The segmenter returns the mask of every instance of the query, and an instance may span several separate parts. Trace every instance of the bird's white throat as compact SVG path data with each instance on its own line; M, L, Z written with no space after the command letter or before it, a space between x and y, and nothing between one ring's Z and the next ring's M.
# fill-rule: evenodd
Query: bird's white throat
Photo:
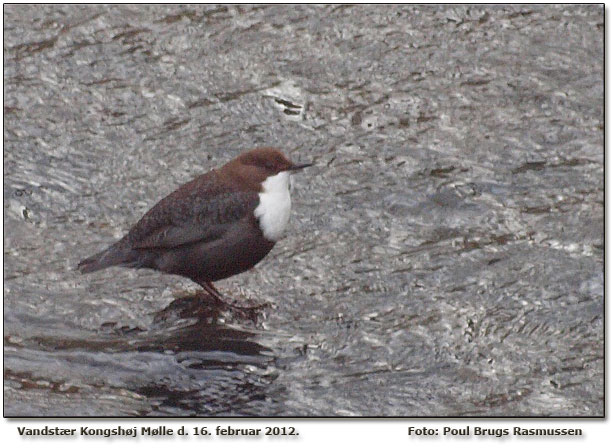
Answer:
M289 188L289 180L290 176L289 172L281 172L273 176L268 177L262 184L262 192L259 193L260 202L254 213L259 220L260 227L265 237L270 240L276 242L281 238L286 227L289 221L291 206L291 202Z

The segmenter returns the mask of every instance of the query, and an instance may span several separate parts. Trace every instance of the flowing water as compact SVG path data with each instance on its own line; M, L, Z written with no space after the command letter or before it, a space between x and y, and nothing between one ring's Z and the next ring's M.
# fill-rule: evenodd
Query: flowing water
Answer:
M603 7L599 5L531 6L264 6L16 5L4 6L4 411L6 416L70 415L449 416L603 415L604 185ZM75 271L76 263L121 237L148 209L177 186L254 146L279 146L296 162L314 161L316 165L293 177L293 210L288 234L256 269L216 284L227 296L268 306L248 314L213 307L189 280L154 272L114 268L84 276Z

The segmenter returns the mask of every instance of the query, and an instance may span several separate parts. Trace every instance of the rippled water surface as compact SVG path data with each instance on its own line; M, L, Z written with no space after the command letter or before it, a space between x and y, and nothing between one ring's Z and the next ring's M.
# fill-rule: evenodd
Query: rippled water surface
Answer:
M229 415L308 416L603 415L603 144L603 8L597 5L552 7L512 6L44 6L4 5L4 309L5 415ZM216 284L227 296L268 305L250 313L215 308L190 280L158 273L114 268L84 276L73 270L78 262L122 236L154 203L186 181L259 144L279 146L297 162L314 161L316 166L294 177L292 221L287 235L256 269Z

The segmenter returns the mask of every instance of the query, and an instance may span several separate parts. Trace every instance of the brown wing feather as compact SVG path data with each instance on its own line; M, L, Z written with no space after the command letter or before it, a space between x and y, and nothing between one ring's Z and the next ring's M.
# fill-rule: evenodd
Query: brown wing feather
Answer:
M220 181L216 171L211 171L182 186L159 202L141 218L125 237L123 243L133 249L150 249L175 247L199 241L209 241L221 237L230 224L253 212L258 200L258 193L234 190L229 186Z

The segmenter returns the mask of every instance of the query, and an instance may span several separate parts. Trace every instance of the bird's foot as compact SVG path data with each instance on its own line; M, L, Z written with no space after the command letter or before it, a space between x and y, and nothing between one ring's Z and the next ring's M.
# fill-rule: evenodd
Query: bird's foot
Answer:
M269 307L269 304L258 304L251 306L244 306L236 305L237 300L232 300L224 296L215 288L211 282L203 282L198 284L200 284L208 295L212 297L221 307L225 307L241 311L250 313L264 309Z
M241 306L234 304L238 301L234 300L232 304L226 301L220 301L223 305L231 308L243 311L258 311L270 307L270 305L266 303L262 304L258 304L251 306Z

